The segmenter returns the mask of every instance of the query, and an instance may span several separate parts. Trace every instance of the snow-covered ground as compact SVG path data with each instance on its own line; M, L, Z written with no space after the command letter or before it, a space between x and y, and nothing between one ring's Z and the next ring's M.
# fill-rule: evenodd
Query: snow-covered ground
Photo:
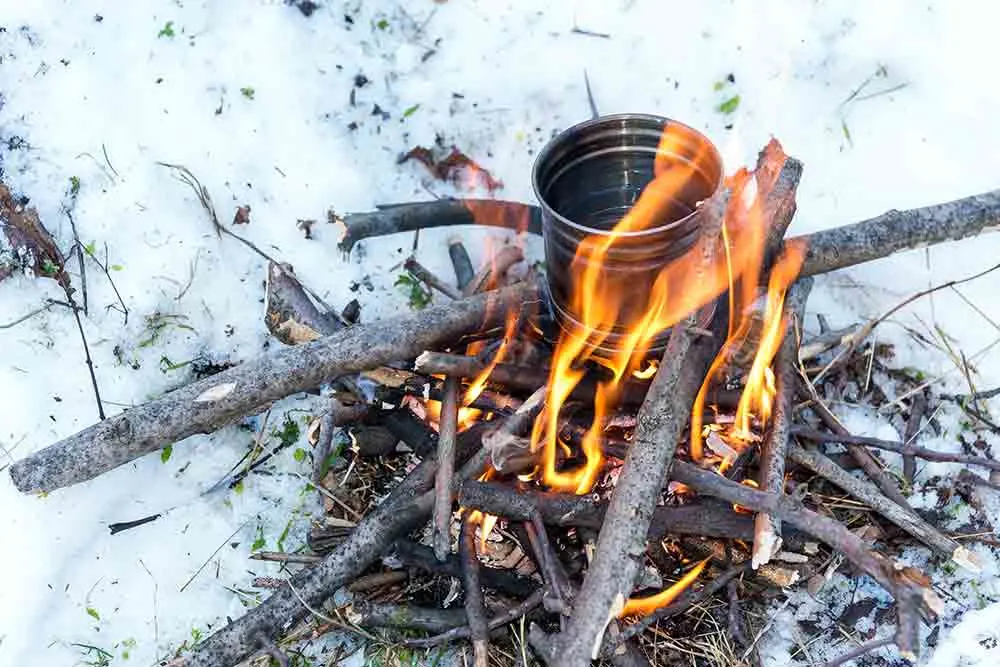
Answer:
M238 229L259 246L293 264L302 279L336 305L360 297L367 320L408 307L393 282L413 239L408 235L368 244L347 259L336 248L336 229L325 222L330 206L341 212L453 193L415 164L396 165L398 153L441 136L478 160L506 183L502 197L529 201L532 157L554 132L589 116L583 73L587 72L601 113L641 111L676 117L706 132L723 150L729 169L750 161L772 134L807 165L792 233L808 232L882 213L951 199L1000 186L1000 92L991 55L1000 9L994 2L803 2L796 0L666 2L651 0L545 2L320 1L311 16L277 1L0 0L0 162L4 181L31 203L65 249L73 239L66 212L74 182L80 186L72 211L82 242L108 251L112 277L130 313L126 326L111 285L93 263L88 267L90 312L85 324L105 404L115 411L185 382L190 368L170 369L199 355L236 361L254 357L268 342L262 322L264 263L232 239L217 238L194 195L158 162L184 164L206 185L225 224L240 204L252 207L251 223ZM314 499L296 476L250 477L242 491L198 496L240 457L252 434L230 428L180 443L165 462L155 454L81 485L40 497L18 495L6 475L0 476L0 572L0 665L67 665L98 658L84 644L107 650L118 664L150 664L245 610L233 588L247 589L248 574L277 570L245 559L256 539L273 549L294 509L299 509L284 544L301 544ZM97 414L74 320L65 310L54 309L0 333L0 444L8 463L94 422ZM1000 352L987 347L1000 337L996 276L922 300L879 329L878 337L896 344L897 364L944 376L939 387L962 391L961 375L945 353L914 344L899 322L928 333L937 324L975 363L981 387L1000 386ZM809 306L839 326L879 313L913 291L988 268L1000 253L1000 235L914 252L820 279ZM1000 583L993 553L980 548L988 572L949 600L950 623L972 608L957 628L943 630L927 665L994 665L999 663ZM17 275L0 283L0 325L62 295L54 281ZM801 640L792 624L779 622L767 644L772 664L783 665ZM421 235L419 259L448 275L443 233ZM852 429L892 436L890 414L853 416ZM156 522L110 537L106 525L170 509ZM271 413L278 427L284 410L300 421L312 403L293 396ZM280 457L279 470L304 471L291 448ZM489 232L469 231L474 263ZM318 219L311 241L296 227L299 219ZM349 288L367 274L374 290ZM155 322L171 322L148 344ZM945 436L927 446L955 447Z

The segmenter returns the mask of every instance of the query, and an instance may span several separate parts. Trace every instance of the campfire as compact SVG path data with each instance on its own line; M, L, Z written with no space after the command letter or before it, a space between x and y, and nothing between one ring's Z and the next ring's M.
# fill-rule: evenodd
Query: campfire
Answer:
M823 382L846 372L874 325L806 336L806 305L814 276L911 247L975 234L997 224L1000 196L996 192L786 240L803 167L773 139L760 153L756 165L727 174L711 141L682 123L650 116L624 115L590 120L557 136L537 159L532 180L540 207L495 200L461 200L402 205L342 218L345 250L367 237L434 226L476 223L543 236L545 273L523 268L524 250L516 244L496 246L476 273L460 240L448 242L456 281L436 275L411 258L404 264L411 277L444 296L444 304L378 323L333 316L311 300L287 264L269 265L266 325L286 346L111 417L10 467L21 491L48 491L74 484L195 433L210 432L289 394L324 387L311 430L313 477L328 514L313 527L309 553L257 553L252 557L302 566L290 579L259 579L256 585L275 589L268 600L219 631L175 664L228 666L260 653L286 661L279 644L346 626L379 641L415 648L470 641L477 667L486 667L498 629L522 620L535 654L548 665L584 665L595 659L639 666L651 659L643 647L655 633L691 633L684 615L722 593L733 655L750 656L760 632L741 613L741 597L798 584L817 592L840 565L881 584L896 601L894 645L904 659L917 657L920 625L940 613L943 603L921 573L897 563L882 536L891 530L970 571L979 567L971 552L916 513L871 448L1000 471L1000 463L980 455L946 455L906 443L854 437L823 402ZM824 506L806 491L812 484L846 493L872 511L863 518ZM359 487L345 485L330 464L335 439L342 431L350 436L349 456ZM816 443L841 443L848 454L834 459ZM352 603L336 606L332 596L342 586L353 592ZM462 587L442 595L441 582L455 579Z

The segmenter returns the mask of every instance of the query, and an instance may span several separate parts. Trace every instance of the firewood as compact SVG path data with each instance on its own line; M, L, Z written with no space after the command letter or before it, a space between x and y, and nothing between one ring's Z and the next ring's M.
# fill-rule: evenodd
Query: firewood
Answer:
M787 321L787 329L775 360L776 386L773 411L768 432L761 446L758 485L762 490L773 493L784 493L785 462L792 417L792 401L795 391L795 381L799 346L798 337L804 317L806 304L812 285L812 278L806 278L795 283L786 294L785 310ZM782 546L780 521L766 514L758 514L755 521L752 561L754 570L769 562Z
M428 518L433 508L435 497L433 486L437 465L435 459L429 458L416 467L393 491L386 500L362 519L346 540L314 567L305 569L290 577L287 586L277 590L264 602L210 636L189 655L175 663L176 667L229 667L240 662L260 647L262 639L280 636L291 624L322 604L335 590L363 572L383 554L397 538L413 529ZM460 448L466 458L471 455L457 479L468 479L480 475L486 458L483 450L470 454L479 444L484 429L474 426L462 434Z
M451 544L450 526L451 522L453 496L452 492L455 462L455 452L458 423L458 413L460 405L460 382L455 378L447 378L445 385L445 395L441 407L437 456L438 466L435 484L436 497L433 515L433 541L435 553L439 561L445 560L450 552Z
M344 226L344 234L339 245L344 252L349 252L358 241L367 238L427 228L474 224L500 227L515 230L522 230L537 234L541 234L541 215L537 207L515 202L492 200L441 199L434 201L388 205L371 212L350 214L334 220Z
M807 256L801 272L803 276L817 275L878 259L900 251L924 247L951 240L958 240L1000 229L1000 189L944 203L904 211L893 210L876 217L848 225L790 239L788 243L801 239L808 244Z
M931 618L943 610L943 601L928 587L906 569L871 551L860 538L838 522L807 509L789 497L766 493L732 482L713 472L705 471L687 462L677 461L673 467L672 478L690 486L700 493L714 496L756 511L769 513L807 533L811 534L834 549L844 554L849 561L874 579L893 595L901 612L911 614L911 618L920 612ZM918 628L910 624L900 624L895 641L903 657L916 657L919 645Z
M476 525L467 514L463 518L460 534L459 548L463 569L463 584L465 596L465 610L474 652L474 667L488 667L489 632L480 577L480 565L476 549Z
M660 362L660 366L639 413L635 439L622 469L603 524L595 555L589 567L566 630L554 640L553 666L588 664L600 647L607 624L631 593L639 558L645 550L646 536L659 492L669 471L678 438L686 425L691 406L710 363L719 345L715 339L691 336L682 323L673 329Z
M473 280L474 272L469 255L462 241L459 237L454 237L448 240L449 255L452 262L456 277L457 286L460 291Z
M441 633L465 625L465 613L458 609L438 609L406 604L375 603L367 600L360 600L352 603L346 614L348 620L361 627L370 628L391 628Z
M972 553L956 541L946 536L922 519L911 509L902 507L880 493L877 487L867 480L856 477L841 468L817 451L809 451L794 443L788 443L788 455L791 460L823 477L849 493L941 555L951 559L957 564L973 572L977 572L981 569Z
M317 386L331 378L379 366L388 362L415 357L426 349L502 323L504 303L522 303L536 298L536 285L526 284L372 323L357 324L305 345L271 351L256 359L178 389L105 420L12 464L11 477L21 492L50 491L90 479L152 451L195 434L211 432L264 404Z
M815 442L863 445L911 456L929 461L946 462L985 467L991 470L1000 470L1000 461L986 458L982 456L941 452L903 442L890 441L877 438L844 434L823 432L803 426L793 426L792 435Z
M404 268L408 271L416 278L431 288L452 299L459 299L463 296L462 292L449 284L418 262L415 258L411 256L404 263Z

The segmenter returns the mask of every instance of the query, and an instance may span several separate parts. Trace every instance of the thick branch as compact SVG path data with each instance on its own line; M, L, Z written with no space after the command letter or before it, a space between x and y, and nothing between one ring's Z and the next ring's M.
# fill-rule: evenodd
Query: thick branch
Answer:
M488 225L541 235L541 215L538 207L516 202L493 200L465 200L443 199L429 202L406 203L383 206L372 212L349 214L341 220L346 229L339 245L343 251L349 252L358 241L367 238L427 228L461 225Z
M373 323L351 326L327 337L299 346L274 350L254 360L173 391L99 423L35 453L11 466L11 478L21 492L48 491L84 481L171 443L199 433L209 433L266 403L318 386L333 377L378 366L396 360L411 358L428 348L502 322L504 303L519 303L536 298L535 285L524 285Z
M952 240L960 240L1000 228L1000 189L953 201L905 211L891 210L879 216L849 225L794 238L789 241L805 240L808 244L807 256L801 274L807 276L828 272L885 257L899 251L917 248Z
M558 647L552 664L559 666L587 665L600 647L606 626L631 593L636 573L645 551L646 536L660 490L665 481L677 442L687 421L690 409L716 347L714 339L701 338L693 341L683 325L678 325L671 333L658 370L638 415L635 441L625 460L598 541L595 556L587 572L566 631L557 639Z

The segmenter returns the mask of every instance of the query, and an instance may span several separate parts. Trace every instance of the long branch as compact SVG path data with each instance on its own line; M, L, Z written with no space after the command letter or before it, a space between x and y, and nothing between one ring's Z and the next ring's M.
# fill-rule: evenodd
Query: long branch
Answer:
M231 369L193 383L103 421L35 453L11 466L11 477L21 492L49 491L89 479L171 443L199 433L209 433L264 404L318 386L333 377L379 366L392 361L414 357L426 349L501 323L505 303L523 303L537 297L535 284L528 284L446 304L412 314L346 328L334 334L303 345L275 350Z
M889 211L881 215L854 223L792 238L787 243L805 241L809 250L800 275L808 276L826 273L881 258L897 252L975 236L1000 229L1000 189L947 202L914 209ZM540 233L540 210L537 206L514 202L491 200L440 200L432 202L406 203L383 207L375 211L348 215L342 220L347 229L339 247L348 252L358 240L381 235L447 225L483 224Z

